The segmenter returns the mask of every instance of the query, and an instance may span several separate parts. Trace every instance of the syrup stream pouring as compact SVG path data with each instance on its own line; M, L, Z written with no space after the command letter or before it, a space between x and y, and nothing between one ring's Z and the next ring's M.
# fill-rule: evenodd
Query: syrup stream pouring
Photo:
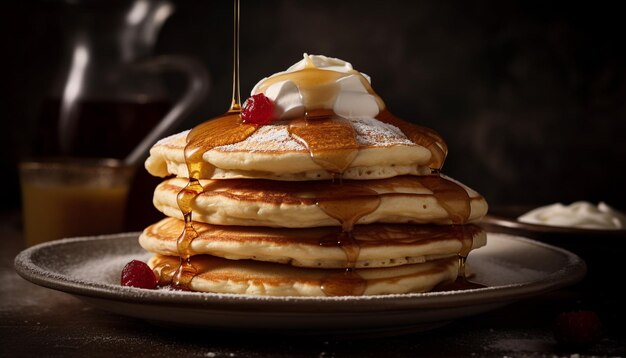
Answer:
M193 225L193 216L192 203L195 198L203 192L205 188L200 183L202 168L208 165L202 161L202 154L211 147L238 142L250 135L256 130L256 126L241 124L237 121L232 121L233 117L238 117L241 111L239 81L239 42L240 0L234 0L233 65L233 89L231 105L228 111L220 117L205 122L193 128L187 136L184 154L189 176L188 183L177 195L177 202L183 216L185 225L183 230L177 240L177 248L180 259L179 268L167 267L156 267L154 272L158 272L159 280L161 284L171 283L176 289L188 290L192 279L196 274L196 269L191 263L190 259L192 255L190 248L192 241L199 235Z

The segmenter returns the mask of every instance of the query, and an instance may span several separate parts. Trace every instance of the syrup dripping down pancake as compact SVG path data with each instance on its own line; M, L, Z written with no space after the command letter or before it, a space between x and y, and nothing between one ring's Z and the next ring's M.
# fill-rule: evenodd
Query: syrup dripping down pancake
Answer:
M259 227L225 226L195 223L194 226L199 235L192 242L189 250L192 256L206 254L234 260L249 259L287 264L300 267L345 268L346 256L341 247L335 244L342 230L337 227L325 227L306 229L292 229ZM352 233L356 244L359 248L359 254L354 264L355 268L370 267L388 267L421 262L444 257L455 257L462 251L461 228L457 226L413 225L388 225L372 224L355 226ZM145 250L158 254L177 256L176 239L185 225L180 219L166 218L145 229L138 240ZM484 246L486 242L486 233L476 225L465 225L463 229L470 237L472 249Z
M195 221L218 225L233 225L301 228L340 225L339 221L329 215L317 205L321 199L327 200L348 201L354 199L350 195L350 187L370 190L380 197L380 205L371 213L359 219L356 224L381 223L460 224L477 222L487 211L487 204L484 198L469 188L448 178L436 176L401 176L382 180L352 181L345 180L340 184L324 181L302 182L282 182L278 181L237 179L229 180L202 180L203 192L196 196L191 204ZM185 187L187 180L182 178L174 178L165 181L158 185L155 191L153 201L156 208L168 216L182 219L176 198L179 192ZM459 217L451 214L449 206L464 206L466 217Z

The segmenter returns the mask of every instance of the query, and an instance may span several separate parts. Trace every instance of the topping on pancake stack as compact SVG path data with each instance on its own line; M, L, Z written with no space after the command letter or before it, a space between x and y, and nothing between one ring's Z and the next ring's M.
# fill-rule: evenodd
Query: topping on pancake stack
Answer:
M139 239L143 248L156 254L148 263L159 279L159 284L195 291L263 295L326 296L425 292L464 277L465 259L471 250L486 244L486 235L475 223L486 214L487 204L482 196L460 183L440 174L447 152L447 145L435 131L397 118L387 110L383 101L372 89L369 77L353 69L349 63L337 59L304 54L304 59L284 71L261 80L254 88L242 111L232 111L203 123L188 131L165 138L154 145L145 164L148 171L155 176L167 177L155 190L154 205L168 217L145 229Z

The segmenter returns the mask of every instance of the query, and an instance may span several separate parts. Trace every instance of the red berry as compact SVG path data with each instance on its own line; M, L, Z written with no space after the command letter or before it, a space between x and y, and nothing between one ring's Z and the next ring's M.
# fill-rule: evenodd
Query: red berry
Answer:
M121 285L150 289L156 289L158 281L156 276L147 264L138 260L133 260L126 264L121 273Z
M553 324L553 329L554 337L559 344L565 347L572 348L588 348L600 340L602 333L602 325L600 320L596 313L592 311L581 310L561 313L555 320Z
M272 122L274 118L274 105L272 101L262 93L251 96L244 102L241 114L242 119L244 123L247 123L261 125L268 124Z

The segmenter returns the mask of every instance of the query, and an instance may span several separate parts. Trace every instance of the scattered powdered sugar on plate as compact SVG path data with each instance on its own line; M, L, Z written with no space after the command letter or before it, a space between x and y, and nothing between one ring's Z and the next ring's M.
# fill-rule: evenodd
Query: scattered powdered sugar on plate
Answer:
M119 285L120 283L122 269L127 263L133 260L138 260L146 262L151 254L136 255L138 254L129 254L127 255L106 256L89 261L82 265L77 265L68 267L66 272L68 276L78 282Z

